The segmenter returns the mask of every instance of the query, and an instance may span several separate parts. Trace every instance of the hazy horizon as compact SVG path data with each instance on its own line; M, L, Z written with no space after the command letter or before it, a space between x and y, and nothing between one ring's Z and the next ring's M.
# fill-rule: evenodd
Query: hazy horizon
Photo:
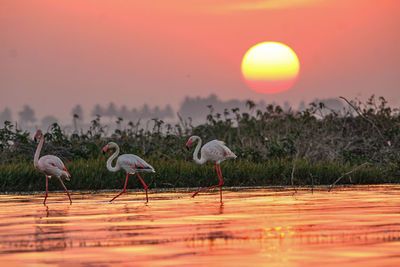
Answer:
M307 108L311 108L313 104L324 103L325 108L323 112L327 114L332 110L336 111L340 114L344 114L353 108L339 98L314 99L314 101L308 102L291 103L287 102L281 103L274 102L258 101L233 99L226 101L221 100L217 95L212 94L207 97L191 97L187 96L184 101L180 106L174 107L167 105L163 107L157 106L152 107L146 104L139 107L122 105L111 102L105 105L97 104L91 108L77 104L67 113L65 118L58 117L50 113L41 115L36 112L35 108L26 105L14 113L8 106L0 110L0 124L7 120L13 124L18 123L19 127L28 128L47 127L56 122L63 126L69 126L78 124L82 126L88 126L91 122L99 116L102 122L108 124L115 124L118 120L122 119L122 125L126 125L130 122L135 123L139 121L145 123L154 119L159 119L172 124L179 122L180 118L191 121L195 124L206 122L207 116L211 111L215 114L224 114L227 110L231 117L234 116L232 110L238 108L238 112L248 112L253 113L257 110L266 111L268 105L280 106L283 111L299 112L303 111ZM378 105L380 103L379 96L373 97ZM249 109L248 101L253 102L255 106ZM350 101L359 99L349 99Z

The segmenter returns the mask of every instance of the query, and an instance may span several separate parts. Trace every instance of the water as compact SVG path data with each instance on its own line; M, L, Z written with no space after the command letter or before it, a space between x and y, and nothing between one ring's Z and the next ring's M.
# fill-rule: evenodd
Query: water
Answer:
M304 189L296 191L285 189L245 189L237 191L224 190L224 204L220 205L218 191L204 193L193 199L188 191L166 192L156 192L150 189L149 204L144 203L144 192L130 191L112 203L106 202L117 193L72 193L73 204L70 206L65 193L50 193L47 206L42 205L43 195L0 195L0 266L45 265L86 266L132 265L137 266L215 265L234 266L282 266L339 265L388 266L400 264L400 186L386 185L382 186L364 186L345 188L337 188L330 192L325 189L311 191Z

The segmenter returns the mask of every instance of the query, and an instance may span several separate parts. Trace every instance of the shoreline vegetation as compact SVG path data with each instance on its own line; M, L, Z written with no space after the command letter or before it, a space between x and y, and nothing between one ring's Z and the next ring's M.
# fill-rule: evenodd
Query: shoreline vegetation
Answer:
M177 188L204 187L217 184L218 180L213 164L197 165L192 158L194 148L189 153L184 146L190 135L199 135L205 142L215 139L223 140L232 151L237 155L238 159L225 161L221 165L225 186L316 186L334 184L366 184L399 183L400 179L400 121L399 110L389 107L386 100L382 97L371 96L365 103L357 100L347 101L348 108L341 110L331 110L322 103L311 103L308 108L301 111L283 110L279 105L270 105L259 110L253 101L247 101L247 110L240 111L239 108L227 109L221 114L215 112L211 105L205 123L193 126L190 119L180 119L178 123L173 125L158 119L152 119L152 129L146 130L140 127L140 122L129 122L126 127L122 125L123 118L117 119L114 132L109 136L105 136L105 128L99 116L91 122L90 128L86 131L76 132L66 135L59 124L54 123L45 135L45 143L41 155L52 154L62 158L71 176L71 182L65 181L69 190L89 190L122 189L125 177L124 172L110 173L106 168L106 160L111 155L102 156L101 149L110 140L119 144L122 153L135 153L151 164L157 172L141 175L150 188ZM43 191L45 184L44 175L33 168L33 156L37 146L28 132L16 129L14 125L6 121L0 131L0 192L22 192ZM142 185L136 177L131 177L128 181L127 189L142 189ZM52 178L49 183L49 191L62 190L60 184Z

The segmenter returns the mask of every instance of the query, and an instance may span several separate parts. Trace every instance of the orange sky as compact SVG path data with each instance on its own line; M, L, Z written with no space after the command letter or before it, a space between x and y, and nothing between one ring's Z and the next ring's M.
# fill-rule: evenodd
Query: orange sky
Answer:
M37 115L52 114L61 119L70 118L71 107L81 103L87 115L96 103L105 105L112 101L118 106L139 107L145 103L163 106L167 104L177 105L182 102L185 96L207 96L213 92L224 100L235 98L297 103L318 98L345 96L352 98L356 96L367 97L373 94L384 96L396 105L400 104L399 84L400 40L400 2L396 0L271 0L267 1L179 0L136 1L130 0L1 0L0 5L0 112L7 106L12 109L14 117L24 104L29 104L37 111ZM273 95L264 95L248 89L241 77L240 66L243 55L252 46L263 41L275 41L287 44L297 53L301 66L299 78L295 85L288 91Z

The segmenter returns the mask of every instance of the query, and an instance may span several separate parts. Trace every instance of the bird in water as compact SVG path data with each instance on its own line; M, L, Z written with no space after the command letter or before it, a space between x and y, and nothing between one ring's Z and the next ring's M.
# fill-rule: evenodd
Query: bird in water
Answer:
M194 161L199 164L203 164L208 161L214 162L215 167L219 180L219 184L217 185L202 189L195 192L191 197L194 197L200 192L216 187L220 187L220 200L222 204L222 187L224 183L220 167L220 163L225 160L233 158L234 159L238 157L225 145L223 141L213 140L207 143L202 147L201 146L203 140L198 136L191 136L186 144L188 151L192 142L198 141L197 145L194 152L193 157ZM201 158L198 158L198 155L200 148L201 147Z
M48 179L53 176L57 177L64 188L65 189L71 204L73 204L68 190L64 184L61 178L64 177L69 182L71 176L65 167L61 159L56 156L52 155L46 155L39 158L40 154L44 141L44 136L41 130L38 130L34 137L35 142L39 136L40 140L34 156L34 168L46 175L46 193L45 198L43 204L45 204L48 196Z
M148 187L140 176L138 171L147 172L155 172L154 168L149 164L138 156L131 154L124 154L119 156L114 167L111 166L112 162L118 155L120 151L119 146L113 142L109 142L103 149L103 153L105 154L107 150L114 148L117 150L108 158L107 163L107 169L112 172L116 172L122 168L126 171L127 175L126 176L125 184L123 190L116 196L109 201L111 202L118 197L124 193L125 193L129 174L136 174L142 183L145 189L146 193L146 202L148 202Z

